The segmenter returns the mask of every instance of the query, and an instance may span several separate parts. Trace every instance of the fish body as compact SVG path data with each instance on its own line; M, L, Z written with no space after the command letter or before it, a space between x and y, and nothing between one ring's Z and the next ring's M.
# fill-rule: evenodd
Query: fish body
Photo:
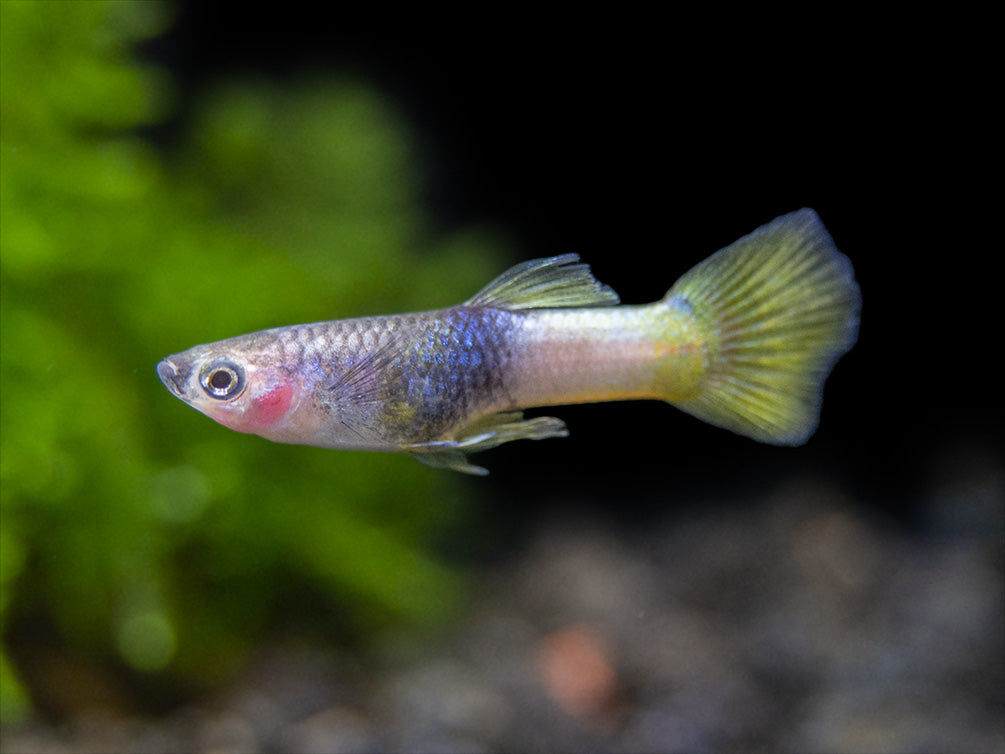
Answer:
M663 399L704 420L762 441L790 445L804 443L816 428L823 382L836 360L851 347L857 336L860 298L849 261L835 247L815 213L805 209L772 221L686 272L661 301L641 306L620 306L615 292L596 281L574 253L531 261L512 268L462 305L434 311L339 320L276 328L194 347L159 363L159 377L174 395L225 426L280 442L335 448L409 452L424 462L471 473L487 473L467 460L467 454L514 440L566 436L565 424L554 417L523 418L523 408L627 399Z

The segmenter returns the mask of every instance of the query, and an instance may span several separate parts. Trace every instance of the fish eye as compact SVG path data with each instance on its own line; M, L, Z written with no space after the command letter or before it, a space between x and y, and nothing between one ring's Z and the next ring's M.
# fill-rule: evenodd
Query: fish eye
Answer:
M204 368L200 376L200 383L206 394L215 399L224 400L234 398L243 391L245 382L243 368L229 361L216 361Z

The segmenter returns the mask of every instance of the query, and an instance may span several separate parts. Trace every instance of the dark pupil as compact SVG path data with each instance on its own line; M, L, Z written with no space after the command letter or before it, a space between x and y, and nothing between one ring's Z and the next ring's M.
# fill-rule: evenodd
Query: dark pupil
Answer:
M233 381L232 375L227 370L218 370L212 374L209 380L210 385L214 390L223 391L229 389Z

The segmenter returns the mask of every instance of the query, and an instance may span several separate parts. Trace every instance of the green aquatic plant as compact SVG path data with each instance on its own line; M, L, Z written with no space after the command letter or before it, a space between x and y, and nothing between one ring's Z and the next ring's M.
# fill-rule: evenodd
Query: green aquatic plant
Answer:
M469 295L503 265L498 244L477 231L446 238L434 230L419 199L419 173L408 127L379 93L361 81L320 76L281 86L263 81L222 81L198 102L176 145L160 150L143 138L142 129L166 118L176 94L166 72L138 62L134 47L170 23L170 6L162 3L1 2L0 263L2 438L0 476L0 626L49 625L66 653L108 658L134 672L208 684L235 665L268 628L291 620L366 636L392 625L435 622L454 609L464 580L430 545L463 514L455 478L396 457L276 445L214 427L166 393L153 370L160 358L190 345L269 326L368 313L448 305ZM30 704L11 653L0 655L1 714L6 721L22 716Z

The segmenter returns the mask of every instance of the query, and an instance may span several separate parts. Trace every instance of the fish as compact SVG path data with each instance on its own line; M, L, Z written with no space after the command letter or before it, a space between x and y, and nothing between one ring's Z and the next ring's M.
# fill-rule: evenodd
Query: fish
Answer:
M156 370L171 394L227 428L277 442L342 449L407 453L429 465L483 476L488 470L471 462L468 455L520 439L567 437L566 423L552 416L525 417L524 410L549 406L638 399L662 400L701 420L764 443L793 447L805 443L818 426L824 382L837 361L856 343L862 299L850 260L840 252L814 210L806 208L781 216L706 258L680 277L661 300L647 305L621 305L617 293L597 280L574 252L527 261L509 269L461 305L423 312L353 318L273 328L197 346L163 359Z

